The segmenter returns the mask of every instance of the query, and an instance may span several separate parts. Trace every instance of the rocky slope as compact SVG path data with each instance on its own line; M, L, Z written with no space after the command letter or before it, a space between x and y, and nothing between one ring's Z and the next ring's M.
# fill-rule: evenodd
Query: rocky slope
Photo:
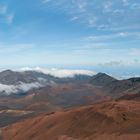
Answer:
M6 126L22 119L29 116L31 115L18 115L14 112L15 110L20 111L30 111L32 116L42 113L54 112L59 111L65 109L78 107L87 105L91 105L98 102L107 101L114 99L121 98L122 99L135 98L140 91L140 82L139 78L134 78L123 80L118 80L104 73L100 73L94 76L80 75L76 75L70 78L59 78L41 73L31 71L21 72L15 72L8 70L0 73L0 80L1 84L11 84L12 81L18 88L18 83L22 82L26 82L26 84L35 83L35 81L39 83L44 85L43 87L39 87L31 89L25 92L21 92L17 94L1 94L0 99L0 111L3 111L0 115L1 121L0 126ZM22 87L26 88L30 85L25 85ZM14 111L13 113L9 113L8 110ZM51 83L48 86L47 83ZM9 82L5 82L8 81L9 79Z
M91 106L87 106L79 108L72 110L66 110L62 112L58 112L44 115L30 119L25 120L12 125L2 129L2 135L4 140L41 140L39 139L52 140L110 140L108 139L115 140L121 140L125 139L132 140L139 140L140 136L140 102L132 101L114 101L110 102L107 102L94 105Z

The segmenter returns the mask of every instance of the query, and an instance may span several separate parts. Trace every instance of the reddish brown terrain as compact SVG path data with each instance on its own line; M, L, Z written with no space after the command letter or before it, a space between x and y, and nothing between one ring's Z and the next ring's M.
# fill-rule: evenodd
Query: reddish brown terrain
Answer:
M121 101L115 101L100 103L93 105L77 108L77 109L61 111L55 113L43 115L22 121L11 125L2 129L1 132L4 140L139 140L140 138L140 102L134 101L123 100Z
M100 73L94 76L88 77L90 76L79 75L72 78L58 78L40 73L29 72L23 73L17 73L9 71L1 72L2 75L0 80L1 84L10 84L14 82L16 87L17 87L21 80L25 85L29 82L39 82L45 86L31 89L27 92L23 92L22 88L18 90L18 93L14 93L6 94L6 90L1 92L0 97L0 140L139 140L140 138L140 78L134 78L123 80L118 80L104 73ZM47 80L40 81L40 77Z
M40 110L49 112L52 111L57 111L58 108L63 108L74 107L83 105L87 105L92 104L96 102L108 100L112 98L113 97L108 96L100 87L92 85L88 83L80 83L76 82L78 83L69 83L57 84L50 86L43 87L39 89L32 90L27 93L27 95L16 97L16 95L14 96L4 96L0 98L0 105L16 109L19 108L25 110L30 110L35 111ZM44 104L43 106L41 105Z

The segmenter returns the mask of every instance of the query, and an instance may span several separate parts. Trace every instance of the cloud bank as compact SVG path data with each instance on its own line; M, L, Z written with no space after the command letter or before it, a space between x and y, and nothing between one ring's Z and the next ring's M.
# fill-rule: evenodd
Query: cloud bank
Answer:
M50 68L51 69L47 68L42 68L38 67L34 68L24 67L26 68L21 68L22 71L34 71L41 72L45 74L49 74L53 76L61 78L66 77L74 77L76 75L87 75L91 76L96 74L96 72L88 70L76 70L64 69Z
M3 94L9 95L14 93L15 94L21 92L26 92L32 89L41 87L44 85L41 85L41 84L37 82L31 83L25 83L21 82L20 84L16 85L8 85L0 84L0 93L5 93Z

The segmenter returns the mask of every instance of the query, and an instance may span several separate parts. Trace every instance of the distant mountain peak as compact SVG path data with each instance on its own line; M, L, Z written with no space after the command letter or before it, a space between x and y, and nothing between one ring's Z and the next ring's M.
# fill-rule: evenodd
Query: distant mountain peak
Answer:
M108 74L99 72L100 73L98 73L94 76L99 76L97 77L102 76L104 76L109 77L114 79L116 78L114 78L109 75Z
M1 72L0 73L3 74L1 73L6 74L13 73L15 72L9 69L7 70L5 70Z
M94 76L92 78L90 82L95 85L100 86L104 86L114 81L116 81L116 79L105 73L99 73Z

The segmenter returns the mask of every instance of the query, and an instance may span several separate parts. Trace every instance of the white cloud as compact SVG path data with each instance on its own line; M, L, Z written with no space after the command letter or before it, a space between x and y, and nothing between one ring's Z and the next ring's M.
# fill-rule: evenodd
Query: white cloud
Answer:
M3 91L3 93L8 95L11 94L15 94L21 92L26 92L34 88L38 88L44 86L42 85L41 84L37 82L31 83L25 83L21 82L20 84L16 85L8 85L0 84L0 92L2 93Z
M93 26L95 26L97 19L98 18L94 16L90 16L88 19L88 23L90 27Z
M46 73L44 74L49 74L54 76L62 78L63 77L74 77L72 76L80 74L83 75L91 75L91 76L95 74L96 74L96 72L87 70L77 70L63 69L52 68L48 69L46 68L42 68L38 67L34 68L24 67L26 68L21 68L22 71L26 71L31 70Z
M43 0L42 3L45 3L43 4L50 2L52 0Z
M5 19L7 24L12 24L14 19L14 14L12 13L7 15L6 14Z
M71 18L70 21L74 21L78 19L80 17L75 16Z
M140 3L135 3L131 5L131 8L134 9L140 9Z
M80 11L81 12L85 12L87 7L86 7L88 4L88 2L86 1L77 0L76 3L77 6Z
M110 40L120 38L134 37L136 39L140 38L140 32L121 32L117 33L104 35L92 36L85 37L84 40L91 41L99 41Z
M110 31L116 31L114 32L118 31L116 32L121 31L125 31L123 32L130 30L137 30L135 29L139 30L140 28L139 24L135 23L137 24L134 24L130 25L130 24L119 26L113 26L113 27L105 25L101 25L98 27L99 31L101 28L101 30ZM119 12L125 12L120 10L118 10L120 11L116 10ZM112 12L117 12L115 10Z
M5 54L10 53L15 53L20 52L25 50L34 49L32 48L36 45L33 44L30 44L26 43L28 44L25 43L21 44L23 43L19 44L12 44L0 43L0 54L7 53Z
M90 3L89 2L88 0L83 0L85 1L81 0L56 0L55 2L51 0L44 0L41 2L47 6L49 3L52 8L56 7L55 8L57 11L57 9L61 10L65 10L63 11L70 16L70 21L75 21L75 20L79 22L81 22L87 24L89 25L87 26L91 26L95 25L95 22L97 17L92 13L90 14L88 10L90 4L91 4L94 2Z
M16 88L25 92L29 91L30 89L42 87L44 85L41 85L41 84L37 82L31 83L25 83L21 82L19 85L18 84Z
M129 0L122 0L122 1L125 6L129 4Z
M129 55L134 56L140 56L140 49L136 48L132 48L129 53Z
M8 95L9 94L13 93L17 93L17 88L16 90L15 86L11 85L8 85L0 84L0 92L3 92Z
M113 3L109 1L107 1L104 5L104 11L106 12L110 12L111 10L112 5Z
M3 15L7 13L7 6L3 5L0 5L0 14L2 14Z
M7 5L0 5L0 12L1 22L4 23L8 24L12 24L15 16L14 17L14 13L12 13L9 9Z
M53 9L60 11L61 10L62 11L69 16L70 16L70 19L73 19L73 17L78 17L78 19L74 21L76 22L84 24L89 27L96 28L101 30L105 28L105 29L109 30L111 29L123 27L125 28L126 24L131 28L133 25L133 23L139 24L139 20L138 20L140 4L133 1L127 0L120 0L116 1L106 0L54 0L56 1L50 0L42 0L42 3L47 6L49 5ZM137 13L135 10L133 9L137 9ZM99 27L103 26L102 27L102 28ZM129 22L132 21L134 22ZM120 21L121 19L121 23Z
M135 65L139 65L140 63L140 61L137 59L133 59L131 60L127 61L129 60L120 60L116 61L118 60L114 61L110 61L102 63L99 64L102 66L108 66L113 67L111 66L115 67L113 66L117 67L120 66L118 67L122 66L120 67L127 66L125 67L131 66L131 67Z

